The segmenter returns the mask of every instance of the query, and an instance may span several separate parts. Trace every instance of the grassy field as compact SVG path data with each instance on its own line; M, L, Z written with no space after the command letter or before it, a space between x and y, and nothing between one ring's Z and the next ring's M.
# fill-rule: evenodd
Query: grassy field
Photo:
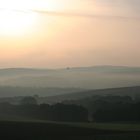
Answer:
M140 125L138 124L99 124L93 123L95 124L87 123L57 123L53 122L35 121L0 121L0 137L4 139L2 140L11 139L16 139L23 140L21 139L28 140L51 140L55 139L80 140L91 140L89 139L96 140L126 140L140 140L140 133L139 135L140 129Z
M92 128L102 130L113 130L118 131L116 130L123 131L131 131L129 132L135 131L133 132L138 131L140 131L140 123L128 123L130 124L126 123L77 123L72 125L79 126L87 128Z

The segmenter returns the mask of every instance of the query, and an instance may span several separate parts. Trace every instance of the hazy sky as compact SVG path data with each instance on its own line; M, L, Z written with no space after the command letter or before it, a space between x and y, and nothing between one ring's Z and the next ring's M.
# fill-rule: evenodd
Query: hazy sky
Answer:
M22 10L25 8L36 10L63 12L65 13L65 16L34 13L16 13L16 11L9 12L1 10L0 13L0 21L2 22L0 25L0 67L50 67L48 68L62 67L100 65L117 65L140 66L140 1L138 0L33 0L28 0L28 2L25 0L21 0L19 4L14 0L12 1L12 7L9 7L6 2L4 4L1 0L0 5L4 5L0 8L15 9ZM5 20L5 15L10 15L6 18ZM19 7L24 5L26 7ZM71 16L75 14L77 16Z

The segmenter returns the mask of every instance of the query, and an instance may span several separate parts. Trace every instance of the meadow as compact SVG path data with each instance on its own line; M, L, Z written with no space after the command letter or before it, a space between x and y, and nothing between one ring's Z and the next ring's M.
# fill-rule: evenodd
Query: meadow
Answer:
M18 139L23 140L21 139L40 140L56 139L81 140L91 140L89 139L96 140L139 140L140 138L140 124L111 124L105 123L107 124L87 123L66 123L56 122L36 121L32 121L28 120L30 121L0 121L0 135L4 140L9 139Z

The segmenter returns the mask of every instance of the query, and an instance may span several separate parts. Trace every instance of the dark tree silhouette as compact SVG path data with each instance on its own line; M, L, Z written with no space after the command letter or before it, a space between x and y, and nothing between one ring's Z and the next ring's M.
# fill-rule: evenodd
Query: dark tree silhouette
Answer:
M56 121L66 121L77 122L81 122L88 121L88 113L87 109L84 108L84 107L76 105L67 105L59 103L57 104L56 104L52 106L51 107L51 115L53 120Z
M34 97L28 96L29 97L24 97L20 102L21 105L36 105L37 103L36 99Z

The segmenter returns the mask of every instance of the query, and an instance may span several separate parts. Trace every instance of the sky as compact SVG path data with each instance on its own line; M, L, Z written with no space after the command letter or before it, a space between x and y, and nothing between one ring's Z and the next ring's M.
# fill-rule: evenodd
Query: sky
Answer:
M107 65L140 66L140 18L140 0L23 0L6 0L4 1L0 0L0 68L11 67L29 67L50 68L84 66L103 65Z

